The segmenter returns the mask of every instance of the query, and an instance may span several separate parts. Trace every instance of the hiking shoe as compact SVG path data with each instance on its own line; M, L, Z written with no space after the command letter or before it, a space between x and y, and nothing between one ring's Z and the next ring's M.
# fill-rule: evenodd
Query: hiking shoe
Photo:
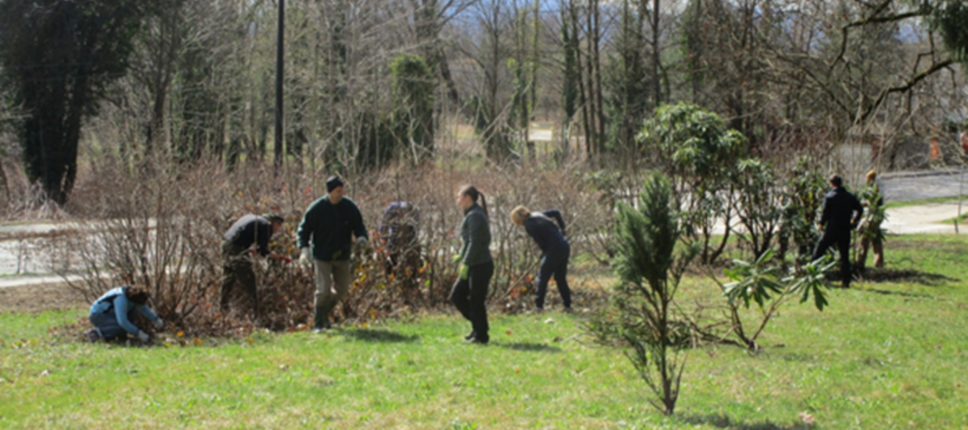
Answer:
M476 337L466 342L469 344L482 345L486 345L490 342L488 338L485 338L481 339Z
M86 332L86 337L87 341L92 343L96 342L101 339L101 338L99 334L96 329L92 329Z
M473 330L463 338L467 341L469 341L475 338L476 336L475 330L474 332Z

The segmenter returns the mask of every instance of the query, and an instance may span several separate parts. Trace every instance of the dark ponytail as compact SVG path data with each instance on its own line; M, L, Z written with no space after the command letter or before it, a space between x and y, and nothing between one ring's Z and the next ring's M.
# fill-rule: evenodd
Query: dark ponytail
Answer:
M479 200L484 211L485 215L489 217L485 195L481 192L473 185L470 185L463 188L460 193L462 195L466 195L470 196L473 202L477 204Z
M489 219L489 215L485 196L483 193L480 193L481 204L484 212Z

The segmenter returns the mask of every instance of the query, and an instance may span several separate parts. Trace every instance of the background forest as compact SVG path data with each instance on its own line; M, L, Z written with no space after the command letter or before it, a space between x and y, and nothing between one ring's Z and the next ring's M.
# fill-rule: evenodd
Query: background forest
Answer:
M0 68L4 84L0 99L4 195L15 214L48 200L64 206L79 183L107 159L128 172L146 173L146 164L189 167L204 161L232 170L244 165L354 176L396 165L422 165L483 157L493 166L532 161L548 167L577 162L594 170L605 167L632 170L653 165L653 152L634 137L662 104L687 101L719 114L744 137L744 152L789 163L791 154L810 150L835 164L858 152L864 168L903 169L945 159L930 152L931 141L946 153L967 121L965 75L959 71L968 47L968 7L959 0L640 0L450 0L202 1L181 0L135 1L0 0ZM275 133L278 14L284 5L282 128Z

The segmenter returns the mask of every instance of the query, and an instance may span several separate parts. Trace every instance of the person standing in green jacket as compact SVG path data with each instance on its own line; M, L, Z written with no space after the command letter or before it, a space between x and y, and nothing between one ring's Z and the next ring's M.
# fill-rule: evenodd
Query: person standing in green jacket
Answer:
M364 246L369 239L360 210L352 200L344 196L344 184L339 177L331 177L326 183L328 194L312 203L304 213L303 219L298 228L298 244L301 250L300 262L308 266L311 260L315 267L315 279L317 290L315 295L314 314L314 330L319 331L330 328L329 314L347 292L352 279L350 260L354 235L358 246Z
M460 263L459 278L453 287L450 299L461 313L472 325L472 332L465 337L468 343L485 344L489 342L486 302L489 284L494 271L494 265L490 249L491 236L485 195L473 186L467 186L458 193L457 204L464 212L464 218L460 229L462 244L459 255L454 258Z

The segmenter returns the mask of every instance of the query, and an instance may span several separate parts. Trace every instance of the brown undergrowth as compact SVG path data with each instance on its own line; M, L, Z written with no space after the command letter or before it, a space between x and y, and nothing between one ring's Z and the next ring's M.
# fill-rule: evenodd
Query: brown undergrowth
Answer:
M277 331L305 329L311 315L315 288L311 271L294 262L255 259L262 314L256 317L247 298L240 295L228 312L218 307L222 269L221 244L223 232L239 217L248 213L280 213L287 219L283 231L272 240L271 250L295 260L299 254L295 234L303 209L326 192L324 184L330 172L313 172L292 168L275 176L265 169L256 167L227 171L216 163L187 166L145 164L134 168L107 157L91 165L92 174L79 183L73 206L80 219L78 228L56 238L54 263L61 274L80 274L82 279L69 284L89 302L116 285L135 284L146 287L152 296L151 306L167 321L167 330L191 337L220 336L246 333L262 327ZM355 280L346 299L333 315L337 322L358 323L449 308L448 296L458 268L450 260L459 247L460 210L455 203L456 193L462 185L473 184L485 193L491 220L492 247L496 268L489 295L489 305L493 310L514 313L531 309L540 251L522 229L511 224L508 215L512 208L522 203L535 210L554 208L563 210L574 255L586 254L593 261L608 260L605 237L611 225L610 211L601 192L579 171L566 169L546 170L524 167L475 171L441 167L401 168L345 177L348 195L361 208L371 239L369 248L354 251ZM420 230L415 259L390 269L388 253L377 233L382 213L389 203L401 200L410 201L420 209ZM595 295L578 294L576 306L594 300ZM581 291L582 285L576 281L572 288Z

